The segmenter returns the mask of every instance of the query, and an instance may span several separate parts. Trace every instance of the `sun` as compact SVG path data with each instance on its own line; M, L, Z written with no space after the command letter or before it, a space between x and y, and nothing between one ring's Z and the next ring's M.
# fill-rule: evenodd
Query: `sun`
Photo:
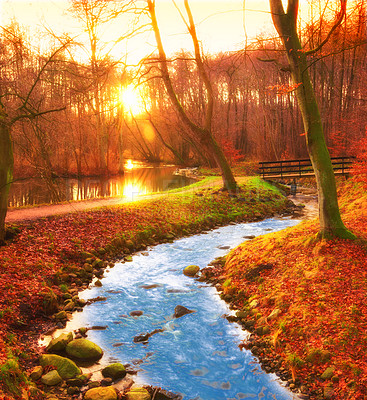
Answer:
M143 101L141 96L138 90L133 85L129 85L122 88L121 86L119 96L119 101L124 112L135 116L144 113L145 109Z

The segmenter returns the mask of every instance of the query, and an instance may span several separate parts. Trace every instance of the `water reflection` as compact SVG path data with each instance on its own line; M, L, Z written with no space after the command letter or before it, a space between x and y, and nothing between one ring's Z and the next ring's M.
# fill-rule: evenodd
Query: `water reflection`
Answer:
M193 182L190 178L173 175L175 167L136 167L134 163L134 168L126 170L125 174L108 178L98 177L90 177L81 179L67 178L60 178L56 179L51 182L36 178L16 181L11 185L9 196L9 207L18 207L30 205L57 203L57 202L81 200L105 197L123 197L129 200L134 200L137 196L154 192L159 192L178 187L184 186Z

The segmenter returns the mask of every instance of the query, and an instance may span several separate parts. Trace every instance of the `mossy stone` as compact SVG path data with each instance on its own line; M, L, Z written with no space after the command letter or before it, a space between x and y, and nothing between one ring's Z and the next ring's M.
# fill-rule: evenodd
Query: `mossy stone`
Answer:
M98 387L90 389L86 392L84 396L84 400L117 400L118 397L116 392L114 388L110 386L106 387Z
M94 361L99 360L103 356L103 352L101 348L96 344L92 342L87 339L75 339L66 345L66 352L69 357L83 361Z
M67 358L63 357L53 354L45 354L40 357L40 363L42 367L49 366L54 366L62 379L70 379L75 377L81 374L81 371L77 365L71 360Z
M186 267L185 267L183 271L183 274L186 276L193 277L200 271L200 267L195 265L190 265Z
M68 332L70 333L64 333L53 339L50 342L46 348L47 353L57 353L63 351L68 343L73 340L73 336L72 332Z
M31 380L36 381L41 378L42 374L43 374L43 370L42 366L37 366L33 368L29 376Z
M62 379L57 370L51 370L51 371L47 373L41 377L41 382L46 385L49 386L55 386L62 382Z
M126 399L129 400L151 400L151 397L149 393L146 389L138 387L132 389L127 393L126 394Z
M113 379L114 381L122 378L126 375L126 371L124 365L120 363L113 363L102 369L102 375L105 377L109 377Z
M321 379L324 380L329 380L333 377L334 373L335 367L331 366L331 367L326 368L322 375L321 374Z

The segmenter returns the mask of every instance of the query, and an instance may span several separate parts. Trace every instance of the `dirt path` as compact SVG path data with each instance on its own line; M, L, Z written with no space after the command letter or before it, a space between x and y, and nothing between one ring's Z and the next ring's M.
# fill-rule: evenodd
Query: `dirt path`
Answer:
M305 205L302 215L302 219L308 220L313 219L318 217L318 201L316 189L312 189L299 187L295 196L288 196L290 200L292 200L296 205L303 204Z

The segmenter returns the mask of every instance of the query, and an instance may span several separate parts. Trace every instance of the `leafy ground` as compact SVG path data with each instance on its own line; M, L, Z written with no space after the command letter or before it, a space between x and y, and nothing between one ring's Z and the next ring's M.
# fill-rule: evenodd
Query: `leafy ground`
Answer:
M258 355L276 358L279 354L284 361L282 365L291 371L295 380L314 398L349 399L367 399L367 393L367 196L363 185L350 180L339 189L341 210L346 226L358 236L359 240L352 241L346 240L320 241L315 239L319 221L306 221L295 227L281 232L266 235L244 243L230 253L225 264L224 281L225 292L233 296L242 312L243 323L253 322L256 328L262 329L261 343L265 345Z
M171 193L154 199L42 219L14 226L9 226L9 231L16 234L15 238L0 249L0 379L1 385L0 398L13 398L22 386L26 385L26 378L19 366L28 364L33 357L31 345L39 336L42 325L48 319L47 315L60 309L62 290L72 287L82 287L85 282L84 257L87 252L106 260L112 260L130 252L144 248L148 245L195 233L219 225L227 224L231 221L245 221L263 218L285 209L287 201L276 189L257 178L248 178L235 197L216 187L194 185L191 190L186 190L181 193Z

